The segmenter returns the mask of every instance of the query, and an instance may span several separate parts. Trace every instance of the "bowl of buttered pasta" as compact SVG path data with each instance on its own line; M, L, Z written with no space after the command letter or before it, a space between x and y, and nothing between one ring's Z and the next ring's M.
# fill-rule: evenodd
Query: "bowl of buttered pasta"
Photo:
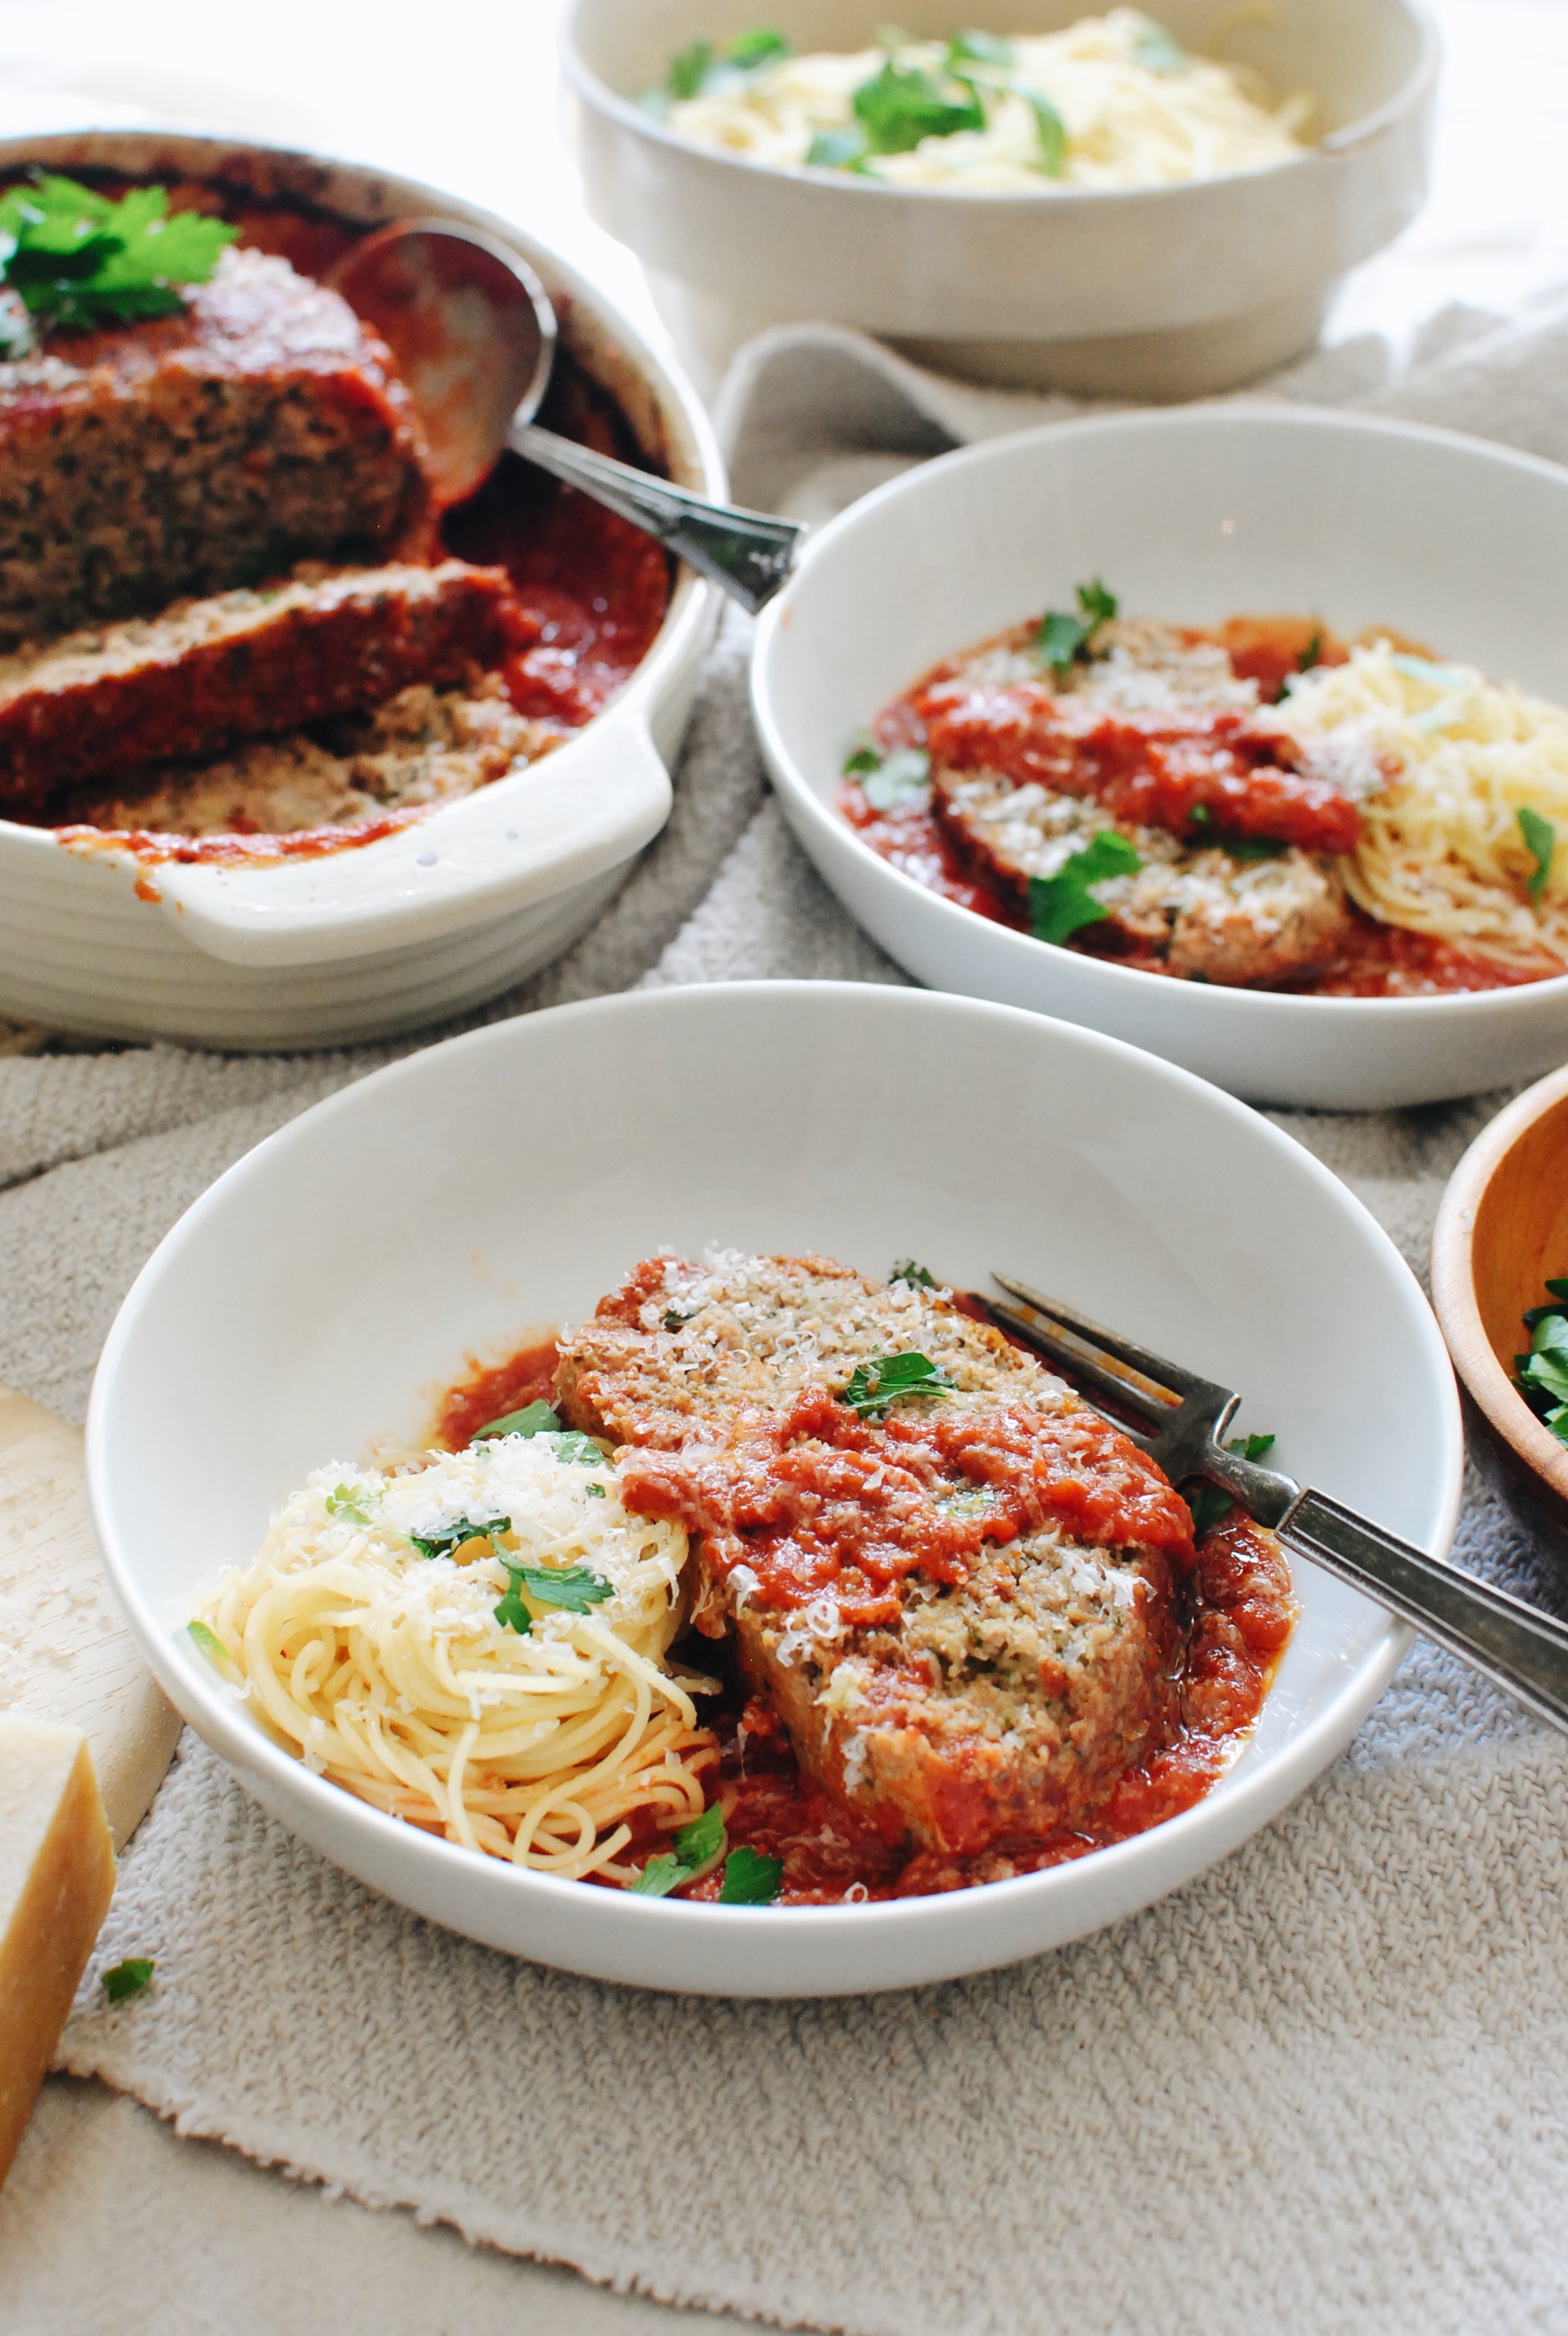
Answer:
M945 370L998 384L1154 398L1208 394L1257 375L1311 346L1338 282L1409 225L1424 200L1440 44L1417 0L1281 0L1266 11L1219 10L1213 0L1169 0L1086 14L1085 0L998 0L967 21L950 0L920 0L890 26L877 0L573 0L562 37L589 200L598 220L637 251L690 363L712 380L744 340L773 325L817 317L862 328Z

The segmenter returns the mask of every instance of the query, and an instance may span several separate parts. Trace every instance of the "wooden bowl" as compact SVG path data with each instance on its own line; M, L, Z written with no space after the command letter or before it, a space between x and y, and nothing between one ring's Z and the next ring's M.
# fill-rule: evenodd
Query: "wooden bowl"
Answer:
M1548 1299L1544 1281L1568 1273L1568 1070L1567 1066L1535 1083L1490 1123L1467 1151L1449 1181L1435 1225L1432 1256L1432 1299L1460 1381L1471 1455L1530 1537L1568 1564L1568 1449L1540 1421L1514 1386L1514 1356L1528 1347L1523 1312Z

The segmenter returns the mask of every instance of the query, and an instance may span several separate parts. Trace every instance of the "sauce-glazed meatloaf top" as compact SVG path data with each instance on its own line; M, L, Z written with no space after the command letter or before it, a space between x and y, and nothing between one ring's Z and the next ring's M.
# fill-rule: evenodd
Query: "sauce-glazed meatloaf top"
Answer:
M1193 1561L1190 1513L1157 1468L1059 1381L938 1292L901 1281L884 1288L826 1260L718 1254L700 1263L664 1256L646 1260L560 1348L557 1399L571 1425L632 1447L620 1460L628 1505L680 1520L697 1538L696 1623L715 1635L734 1629L748 1676L771 1695L807 1771L891 1839L970 1856L998 1842L1073 1823L1162 1740L1172 1721L1177 1626L1174 1577ZM872 1410L850 1401L855 1374L899 1355L924 1357L940 1373L941 1392L907 1394Z
M42 355L0 364L0 648L90 621L151 612L182 593L205 592L277 572L298 559L388 550L422 505L419 435L408 395L393 374L387 353L337 294L297 274L284 258L234 246L223 252L209 282L188 287L180 316L93 332L55 330Z
M521 618L506 571L450 560L433 568L396 564L336 571L307 563L269 589L238 590L172 606L159 616L74 634L0 660L0 805L38 807L61 786L126 774L162 761L211 754L230 744L382 703L414 683L451 684L472 669L499 667L520 638Z

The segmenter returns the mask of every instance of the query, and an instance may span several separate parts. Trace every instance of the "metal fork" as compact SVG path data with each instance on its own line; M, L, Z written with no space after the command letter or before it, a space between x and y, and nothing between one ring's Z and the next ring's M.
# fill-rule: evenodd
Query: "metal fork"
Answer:
M1009 1276L992 1275L1017 1305L983 1300L993 1319L1080 1384L1096 1408L1150 1455L1175 1485L1200 1476L1223 1488L1247 1514L1272 1530L1285 1546L1339 1577L1485 1673L1542 1717L1568 1732L1568 1626L1484 1582L1436 1559L1333 1499L1224 1447L1223 1436L1242 1399L1238 1393L1199 1377ZM1118 1408L1148 1426L1133 1427Z

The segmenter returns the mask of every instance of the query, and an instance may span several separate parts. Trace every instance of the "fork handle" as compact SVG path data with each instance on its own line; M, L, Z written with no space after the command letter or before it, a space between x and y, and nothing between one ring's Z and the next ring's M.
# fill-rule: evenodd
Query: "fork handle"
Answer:
M673 550L755 615L776 594L789 578L803 527L796 522L709 501L533 424L513 423L507 442L515 453L587 494Z
M1315 1490L1304 1492L1275 1529L1282 1543L1362 1591L1483 1672L1545 1719L1568 1732L1568 1627L1501 1590L1438 1561Z

